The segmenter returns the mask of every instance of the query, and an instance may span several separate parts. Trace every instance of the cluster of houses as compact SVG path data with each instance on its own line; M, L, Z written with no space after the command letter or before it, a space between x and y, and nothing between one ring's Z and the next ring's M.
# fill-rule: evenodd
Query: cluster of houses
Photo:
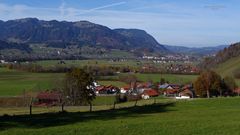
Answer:
M151 97L156 97L160 95L164 95L168 97L185 97L190 98L194 97L194 93L191 85L179 86L181 85L173 84L166 84L156 86L159 88L154 88L154 86L151 82L143 83L137 82L130 85L126 85L125 87L118 87L111 85L106 86L100 85L99 85L95 82L94 84L95 92L97 96L109 96L119 94L124 94L128 95L139 96L143 99L148 99ZM41 92L36 95L36 100L37 100L34 105L39 106L53 106L58 104L61 103L63 96L60 92L56 91L43 91L45 92Z
M159 84L157 87L153 85L153 84L149 82L145 83L135 82L137 83L131 83L133 84L129 85L119 88L111 85L107 86L97 86L96 89L96 95L99 96L108 94L114 94L112 95L119 93L123 94L138 95L142 95L140 96L144 99L148 99L151 97L159 96L160 95L164 95L168 97L184 97L193 98L195 94L193 88L193 86L191 84L183 86L175 84L170 84L166 83L161 85Z
M148 98L158 96L161 94L158 92L159 91L152 88L152 84L150 83L133 83L130 85L128 85L124 87L121 87L121 88L110 85L108 86L98 86L95 88L97 97L98 96L100 96L108 94L108 95L111 94L113 95L118 93L119 94L137 95L139 95L145 99L150 99Z
M166 84L160 84L156 86L149 82L143 82L145 83L138 82L130 84L132 85L127 85L123 87L118 87L111 85L106 86L100 85L99 85L95 82L94 84L95 92L97 96L113 96L117 94L122 94L138 96L142 98L143 99L148 99L152 97L156 97L160 95L163 95L167 97L170 97L178 99L186 99L193 98L195 97L195 93L192 84L182 85L164 83ZM61 103L62 97L63 96L60 92L56 91L46 91L44 92L40 92L36 97L37 102L35 102L35 105L40 106L52 106ZM240 88L238 88L233 92L236 94L240 95Z
M174 55L168 55L159 57L157 56L146 55L142 56L142 59L151 60L155 63L173 63L180 62L180 61L184 63L192 63L193 59L194 58L192 58L187 55L184 55L176 54Z
M193 98L195 94L192 84L185 85L183 86L175 84L166 84L168 83L162 85L161 84L159 88L162 90L163 94L164 95L170 97L182 97Z

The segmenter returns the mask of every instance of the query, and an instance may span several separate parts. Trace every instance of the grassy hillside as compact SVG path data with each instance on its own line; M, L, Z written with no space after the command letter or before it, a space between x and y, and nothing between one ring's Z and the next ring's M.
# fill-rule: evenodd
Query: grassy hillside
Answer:
M225 76L233 76L233 72L238 69L240 69L240 56L238 57L236 57L229 60L221 64L219 64L215 70L224 77ZM240 87L240 79L237 79L237 82Z
M1 129L0 134L23 135L29 135L34 134L43 135L47 134L70 135L80 134L89 135L101 134L108 135L116 134L115 135L129 134L134 135L157 135L161 134L166 135L193 135L191 134L200 135L217 135L221 134L228 135L240 135L239 125L240 118L239 115L240 108L239 107L240 98L219 98L217 99L203 99L188 101L180 101L173 105L154 105L131 108L108 111L99 111L90 113L86 112L76 112L60 114L55 113L51 114L42 114L30 116L26 115L7 117L0 117L0 121Z

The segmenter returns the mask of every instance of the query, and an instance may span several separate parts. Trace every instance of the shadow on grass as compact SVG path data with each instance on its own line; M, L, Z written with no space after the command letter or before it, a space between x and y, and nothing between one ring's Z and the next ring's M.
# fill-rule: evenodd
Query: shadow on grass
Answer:
M104 120L102 121L109 120L118 118L135 117L143 117L143 115L148 114L164 112L169 111L171 111L166 108L169 106L174 106L175 103L167 103L163 104L154 104L150 105L140 106L110 110L99 111L89 112L69 112L49 113L29 115L6 116L4 116L0 117L0 130L6 130L14 127L15 128L40 128L58 126L76 123L82 122L86 122L92 120Z

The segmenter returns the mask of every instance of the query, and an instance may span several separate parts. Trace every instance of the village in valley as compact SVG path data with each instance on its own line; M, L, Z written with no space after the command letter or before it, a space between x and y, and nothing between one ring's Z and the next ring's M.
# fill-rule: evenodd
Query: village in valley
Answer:
M240 29L239 25L240 1L235 0L126 0L47 0L0 0L0 135L240 135L240 42L239 35Z

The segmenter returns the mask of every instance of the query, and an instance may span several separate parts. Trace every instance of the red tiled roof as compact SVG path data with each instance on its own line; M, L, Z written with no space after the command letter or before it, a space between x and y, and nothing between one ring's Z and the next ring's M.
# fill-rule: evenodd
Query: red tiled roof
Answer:
M153 96L159 96L159 94L156 90L152 89L148 89L150 90L144 90L143 94L149 95L150 97Z
M39 99L44 99L57 100L61 99L61 94L58 92L40 92L37 96L36 98Z
M174 94L178 93L178 89L168 89L164 91L166 92L164 93L169 94Z
M103 91L113 89L119 89L117 87L110 85L106 86L99 86L95 88L97 92L98 91Z
M95 88L97 92L98 91L101 91L105 89L105 87L103 86L99 86Z

